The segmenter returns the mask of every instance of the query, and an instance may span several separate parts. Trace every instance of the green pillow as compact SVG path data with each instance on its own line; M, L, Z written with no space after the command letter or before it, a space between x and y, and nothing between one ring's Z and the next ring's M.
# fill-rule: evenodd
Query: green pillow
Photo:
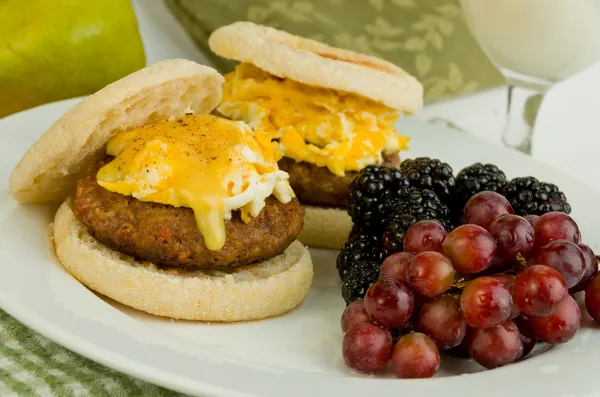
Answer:
M418 78L424 86L426 102L453 97L497 86L503 84L503 79L471 36L463 20L457 0L199 0L165 0L167 5L200 48L208 54L222 73L230 72L234 63L215 56L208 48L207 40L211 32L219 27L240 20L247 20L285 30L291 33L319 40L328 44L377 56L397 64Z

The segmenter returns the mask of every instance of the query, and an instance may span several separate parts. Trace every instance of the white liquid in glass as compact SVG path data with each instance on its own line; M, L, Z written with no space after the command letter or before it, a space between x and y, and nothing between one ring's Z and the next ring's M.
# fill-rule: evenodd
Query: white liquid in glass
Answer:
M490 58L498 67L524 75L538 78L552 82L560 81L588 67L600 59L600 0L460 0L466 21L474 35Z

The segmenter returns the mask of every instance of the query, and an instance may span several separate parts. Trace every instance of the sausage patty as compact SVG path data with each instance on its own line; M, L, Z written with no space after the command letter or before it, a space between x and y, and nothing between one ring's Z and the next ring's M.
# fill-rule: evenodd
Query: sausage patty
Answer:
M313 164L304 162L297 162L290 158L284 157L278 163L280 169L286 171L290 176L289 181L291 186L301 203L311 205L324 207L347 208L348 187L358 172L346 172L343 178L332 173L325 167L319 167ZM394 155L384 156L384 165L394 167L398 167L400 163L400 159L398 154L392 154Z
M303 225L304 210L296 198L285 205L272 196L268 198L262 212L247 224L240 219L239 211L234 211L231 220L225 221L226 231L226 242L223 248L217 251L208 250L196 224L193 211L187 208L141 201L134 198L109 191L98 185L96 178L97 171L102 164L98 164L90 174L78 182L74 209L75 217L88 228L91 235L108 247L141 260L149 261L161 266L206 269L228 268L260 262L279 255L296 239Z

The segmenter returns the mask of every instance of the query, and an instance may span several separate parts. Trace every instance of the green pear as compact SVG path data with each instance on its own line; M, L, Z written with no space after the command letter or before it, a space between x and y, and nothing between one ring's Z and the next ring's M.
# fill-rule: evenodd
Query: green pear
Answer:
M131 0L0 0L0 117L45 103L89 94L122 77L145 66L145 54Z

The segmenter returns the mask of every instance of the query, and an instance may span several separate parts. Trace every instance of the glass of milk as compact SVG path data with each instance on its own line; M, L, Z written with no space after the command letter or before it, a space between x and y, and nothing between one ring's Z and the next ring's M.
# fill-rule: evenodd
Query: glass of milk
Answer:
M545 91L554 84L579 72L600 60L600 0L461 0L464 17L475 38L491 60L505 76L508 88L508 116L503 135L503 144L529 154L531 153L531 138L536 112Z

